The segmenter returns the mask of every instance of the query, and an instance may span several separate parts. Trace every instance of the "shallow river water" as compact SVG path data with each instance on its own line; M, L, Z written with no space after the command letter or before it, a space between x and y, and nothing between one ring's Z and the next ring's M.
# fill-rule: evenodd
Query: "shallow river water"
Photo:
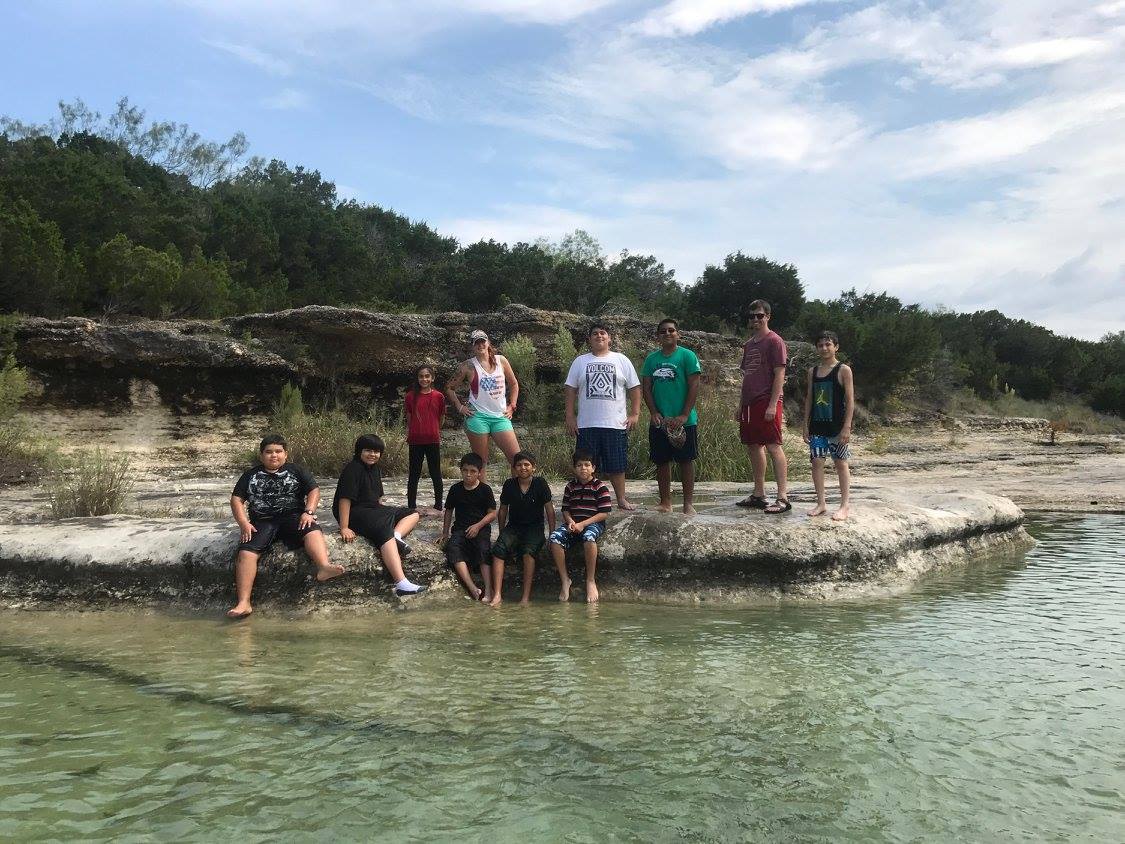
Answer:
M1032 525L1040 544L1024 557L993 560L933 577L903 596L836 604L796 604L741 608L542 604L491 611L471 605L358 619L288 619L263 615L236 625L205 617L134 613L0 613L0 839L165 840L683 840L1125 840L1125 517L1094 517Z

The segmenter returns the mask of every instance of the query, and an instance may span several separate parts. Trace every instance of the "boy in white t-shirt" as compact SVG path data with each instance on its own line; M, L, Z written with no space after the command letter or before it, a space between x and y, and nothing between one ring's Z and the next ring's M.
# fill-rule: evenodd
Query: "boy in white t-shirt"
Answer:
M625 472L627 464L628 432L636 425L639 417L641 397L640 380L631 361L621 353L610 351L611 333L604 324L595 323L590 326L587 340L590 352L577 357L571 365L565 381L567 431L577 437L576 450L591 452L602 477L609 481L615 492L618 507L623 510L635 510L636 506L625 497Z

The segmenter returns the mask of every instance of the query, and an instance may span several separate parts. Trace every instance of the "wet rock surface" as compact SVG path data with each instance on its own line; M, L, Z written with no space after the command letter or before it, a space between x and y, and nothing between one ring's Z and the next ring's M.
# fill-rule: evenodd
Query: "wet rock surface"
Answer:
M779 516L737 507L732 484L713 491L701 490L700 514L693 517L644 509L635 513L614 512L601 547L598 578L603 600L642 600L680 603L757 601L785 596L825 599L904 587L932 569L990 549L1025 547L1031 543L1022 527L1023 513L1009 500L992 495L926 493L910 497L882 490L858 492L852 518L845 522L806 517L801 509ZM0 526L0 603L13 607L64 603L91 606L125 603L219 606L230 602L236 535L232 522L199 519L113 516ZM404 563L409 576L432 587L424 596L407 599L394 598L377 552L364 540L343 544L327 511L321 514L332 559L345 565L350 573L325 585L314 582L314 569L302 552L287 551L279 543L262 558L254 593L256 605L276 605L304 611L336 608L422 606L466 597L446 567L437 545L440 520L426 518L410 538L414 550ZM545 551L536 572L537 595L551 601L558 593L558 577ZM583 566L580 549L570 557L575 600L582 600ZM519 565L508 566L508 587L518 589Z

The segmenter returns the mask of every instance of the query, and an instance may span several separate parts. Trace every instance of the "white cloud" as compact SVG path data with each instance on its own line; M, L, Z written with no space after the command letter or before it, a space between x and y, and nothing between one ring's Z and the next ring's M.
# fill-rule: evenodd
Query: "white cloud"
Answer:
M644 35L660 37L698 34L715 25L725 23L754 13L775 13L821 2L832 2L832 0L674 0L651 12L635 25L635 30Z
M257 67L271 74L281 76L290 76L293 71L291 64L287 61L251 46L243 44L237 44L220 41L206 40L203 42L214 48L228 53L247 63Z
M268 109L279 110L292 110L306 108L310 102L307 95L301 91L291 88L286 88L273 95L262 100L262 105Z

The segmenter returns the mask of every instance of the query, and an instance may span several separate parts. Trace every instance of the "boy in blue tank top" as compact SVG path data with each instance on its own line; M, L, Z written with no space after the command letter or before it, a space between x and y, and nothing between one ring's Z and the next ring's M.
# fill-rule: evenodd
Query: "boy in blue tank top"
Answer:
M816 346L821 364L810 368L804 411L803 439L809 444L813 480L817 498L817 505L807 513L810 517L827 514L825 483L825 461L828 456L832 457L840 488L841 505L831 518L836 521L846 520L849 514L850 474L848 461L850 454L849 446L854 408L853 378L851 368L837 360L839 341L835 332L825 331L816 338Z

